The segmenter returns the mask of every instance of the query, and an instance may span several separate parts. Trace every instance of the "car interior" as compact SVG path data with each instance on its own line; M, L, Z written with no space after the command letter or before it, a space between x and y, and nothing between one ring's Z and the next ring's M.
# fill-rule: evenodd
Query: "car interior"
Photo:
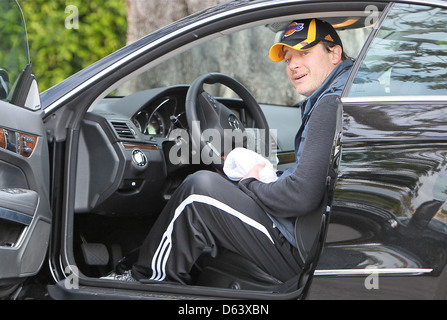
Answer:
M281 31L294 17L242 27L232 33L216 35L196 46L188 46L170 54L168 59L156 65L151 65L117 84L91 106L83 118L78 147L74 208L71 226L71 244L73 258L82 275L90 279L100 278L110 273L118 263L129 266L138 254L138 249L170 196L188 175L199 170L222 170L218 163L207 163L194 157L194 141L190 144L192 125L187 116L189 95L194 96L194 114L200 119L204 104L221 107L236 117L249 134L245 141L252 141L256 151L269 157L276 169L284 169L294 164L294 138L301 121L299 103L304 97L298 96L289 83L283 65L270 62L267 53L269 48L281 35ZM206 251L191 272L194 280L190 285L237 290L258 290L266 292L288 292L296 290L298 282L306 282L299 271L296 278L285 284L274 278L249 261L231 252L221 251L218 258L212 258ZM373 24L366 24L367 13L340 12L312 15L327 20L338 29L349 56L355 60L372 29ZM313 268L324 236L326 206L323 202L320 208L297 225L303 235L298 241L303 255L308 264L305 268ZM224 153L223 146L210 146L209 154L218 155L219 161ZM260 129L269 128L265 150L261 144L266 141L261 138ZM209 80L218 73L231 80ZM246 86L246 90L232 87L233 80ZM247 49L247 39L257 39L257 43ZM262 125L257 113L261 112L268 122ZM211 143L200 141L202 147ZM197 91L192 92L200 79Z

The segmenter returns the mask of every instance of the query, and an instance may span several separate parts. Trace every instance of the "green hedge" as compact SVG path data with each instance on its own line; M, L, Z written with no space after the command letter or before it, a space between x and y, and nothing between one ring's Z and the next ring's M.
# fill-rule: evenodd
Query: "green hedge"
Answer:
M29 40L31 60L34 72L38 80L40 90L43 91L96 61L104 57L125 45L127 29L126 8L125 0L96 0L92 1L72 0L19 0L27 25ZM76 11L68 10L72 8L78 11L78 19L76 20Z

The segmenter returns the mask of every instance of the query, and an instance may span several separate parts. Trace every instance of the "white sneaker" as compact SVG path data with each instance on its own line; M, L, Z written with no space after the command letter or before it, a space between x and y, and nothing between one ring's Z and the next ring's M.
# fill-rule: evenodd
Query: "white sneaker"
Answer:
M111 273L106 276L99 278L101 279L112 280L127 281L131 281L136 282L137 280L132 277L130 269L129 271L125 271L121 274L119 274L113 271Z

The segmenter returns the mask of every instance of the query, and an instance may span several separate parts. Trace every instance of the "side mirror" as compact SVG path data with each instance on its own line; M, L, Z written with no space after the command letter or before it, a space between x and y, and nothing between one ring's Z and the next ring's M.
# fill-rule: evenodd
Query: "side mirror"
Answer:
M6 100L8 96L9 92L9 77L8 73L4 69L0 69L0 100Z

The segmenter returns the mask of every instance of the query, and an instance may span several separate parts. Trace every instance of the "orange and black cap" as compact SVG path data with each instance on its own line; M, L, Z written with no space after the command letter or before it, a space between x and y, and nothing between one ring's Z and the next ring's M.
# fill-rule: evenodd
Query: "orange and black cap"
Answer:
M275 62L282 61L284 58L283 48L286 46L299 51L306 51L313 47L322 41L326 41L343 47L341 40L333 27L327 22L317 19L305 19L307 20L294 21L286 28L283 36L280 42L274 44L271 48L269 54L270 59Z

